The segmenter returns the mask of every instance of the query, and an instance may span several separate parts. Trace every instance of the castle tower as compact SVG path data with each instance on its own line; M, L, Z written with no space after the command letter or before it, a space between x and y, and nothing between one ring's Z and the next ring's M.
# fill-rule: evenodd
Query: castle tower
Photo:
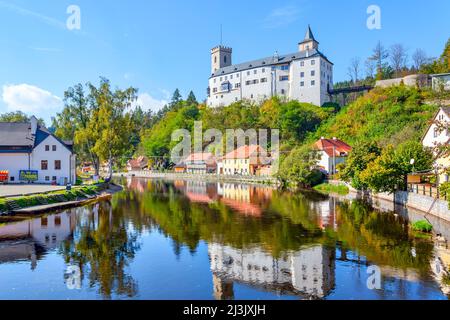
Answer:
M305 37L303 41L299 43L299 51L305 51L309 50L318 49L319 43L319 42L315 40L314 36L311 29L309 25L308 24L308 28Z
M232 65L232 48L221 46L214 47L211 51L211 73L215 73L218 69Z

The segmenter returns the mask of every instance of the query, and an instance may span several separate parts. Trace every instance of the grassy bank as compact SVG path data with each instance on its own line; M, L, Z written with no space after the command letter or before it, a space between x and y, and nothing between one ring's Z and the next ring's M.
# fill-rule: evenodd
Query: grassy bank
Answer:
M105 189L105 185L99 184L100 185L83 186L77 187L73 187L71 191L67 191L65 190L46 193L27 196L4 198L0 198L0 212L7 212L11 209L8 207L8 203L13 203L20 209L36 206L47 204L53 204L65 202L70 201L74 201L81 198L86 198L97 194Z
M318 185L313 189L319 192L326 193L336 193L341 195L345 195L349 193L349 189L347 186L343 185L334 185L326 183L325 183Z

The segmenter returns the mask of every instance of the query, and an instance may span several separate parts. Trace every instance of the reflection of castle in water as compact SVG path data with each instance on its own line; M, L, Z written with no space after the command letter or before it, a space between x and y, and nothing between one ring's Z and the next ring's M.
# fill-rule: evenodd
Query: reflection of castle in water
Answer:
M321 245L313 245L294 252L284 253L280 258L276 258L259 248L238 249L213 243L208 248L211 264L211 270L213 274L214 294L216 299L234 299L233 286L234 282L246 284L285 294L299 295L305 298L323 298L332 290L335 284L335 250L327 248Z
M33 270L36 266L38 260L48 251L57 248L61 242L67 239L73 233L75 226L75 212L71 211L57 214L6 225L0 228L0 263L6 263L18 261L31 261L31 266Z

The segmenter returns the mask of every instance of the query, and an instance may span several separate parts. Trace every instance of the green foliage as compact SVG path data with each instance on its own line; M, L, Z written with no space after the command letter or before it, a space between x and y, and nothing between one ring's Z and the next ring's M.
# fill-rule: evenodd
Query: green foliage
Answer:
M15 112L11 112L5 113L0 115L0 122L11 122L15 123L24 122L28 122L30 121L30 117L29 117L24 113L21 111L13 111ZM42 125L44 125L44 121L43 119L39 119L38 122Z
M403 86L395 86L387 88L377 88L368 93L351 104L343 108L336 116L331 118L318 128L317 132L311 136L311 140L316 140L323 136L326 137L338 137L353 146L360 142L377 142L381 146L397 143L403 139L419 141L430 120L438 109L439 106L424 104L424 99L428 97L429 93L415 88Z
M412 224L412 229L415 231L430 233L432 231L433 227L428 221L424 220L421 220L417 221Z
M341 185L336 185L325 183L324 183L314 187L315 190L324 193L336 193L341 195L345 195L349 193L349 189L347 186L340 184Z
M323 182L324 178L324 174L319 170L315 169L319 160L319 153L306 146L294 148L292 151L281 163L279 171L279 178L285 184L293 183L297 186L304 187L312 187Z
M373 192L387 192L392 193L398 190L405 190L407 177L409 173L428 170L432 169L433 160L433 156L431 152L423 147L419 142L409 141L400 145L396 148L390 145L385 148L380 156L372 162L368 164L366 169L358 175L363 184L368 186ZM410 162L414 158L414 165Z

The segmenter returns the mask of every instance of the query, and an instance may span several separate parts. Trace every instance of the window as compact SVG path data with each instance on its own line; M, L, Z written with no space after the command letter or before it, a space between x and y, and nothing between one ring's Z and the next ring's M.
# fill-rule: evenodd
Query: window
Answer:
M251 99L255 98L254 97L253 93L252 95L251 93Z
M439 130L436 126L436 128L434 128L434 138L437 138L439 135Z
M46 160L42 160L41 163L41 170L48 170L48 161Z
M56 151L57 150L57 146L55 145L52 146L52 151Z
M258 81L260 80L256 79L254 81L253 79L253 84L256 84L260 82Z
M282 96L283 95L285 95L285 90L283 88L281 91Z
M54 176L51 178L53 179L51 180L56 182L57 181L57 177L55 176Z
M216 93L217 92L217 88L213 88L213 93Z
M315 86L315 80L312 80L311 82L311 86Z
M227 56L225 54L224 59L224 63L227 63Z
M50 181L50 177L49 176L45 176L45 181Z
M311 76L315 76L315 70L312 70L311 72Z
M55 160L55 170L61 170L61 160Z
M262 73L265 73L265 68L262 68Z
M236 77L239 78L240 76L240 74L237 74Z
M10 179L11 182L14 182L15 181L15 177L13 176L11 176Z
M216 83L216 78L214 78L213 81L213 83Z
M225 76L225 81L228 80L228 76Z
M303 68L304 64L304 61L301 61L300 63L300 67L301 65Z
M246 85L250 85L251 83L250 79L249 81L248 79L246 82Z
M261 78L260 82L261 80L261 83L263 83L267 82L267 78Z
M311 60L311 65L315 65L316 60L315 62L315 60Z
M229 82L225 82L221 84L221 89L222 93L224 91L230 91L231 87L230 83Z
M45 151L50 151L50 146L49 145L45 145Z
M301 78L304 78L305 74L304 72L301 72L300 75Z
M304 87L304 81L301 81L300 84L301 87Z
M280 76L279 80L282 81L288 81L289 80L289 76L285 75L286 76Z
M233 79L233 75L230 75L230 79L232 80Z
M251 75L250 74L250 71L247 71L247 76Z
M240 88L241 84L240 83L236 83L235 86L235 88Z
M255 74L257 74L257 70L255 68L254 73Z
M289 70L289 65L282 65L280 68L280 69L285 71Z
M223 79L223 77L220 77L220 81L224 80Z
M214 59L214 63L217 63L217 56L215 56Z

